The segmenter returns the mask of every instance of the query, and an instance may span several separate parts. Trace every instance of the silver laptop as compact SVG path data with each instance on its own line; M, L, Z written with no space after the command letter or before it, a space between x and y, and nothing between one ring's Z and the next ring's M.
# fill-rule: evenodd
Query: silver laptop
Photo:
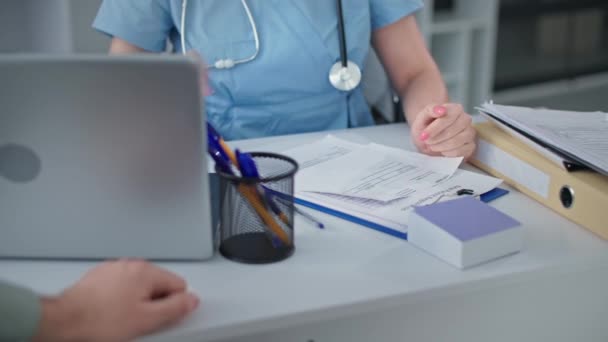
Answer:
M135 56L39 57L15 55L0 57L0 258L73 258L96 259L123 257L136 257L167 260L198 260L209 258L213 253L213 247L207 175L205 127L196 65L185 58L172 56Z

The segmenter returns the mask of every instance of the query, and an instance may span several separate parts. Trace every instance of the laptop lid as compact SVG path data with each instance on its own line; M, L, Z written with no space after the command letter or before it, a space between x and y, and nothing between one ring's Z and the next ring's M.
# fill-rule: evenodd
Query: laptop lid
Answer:
M81 56L61 57L12 55L0 57L0 257L47 258L76 258L97 259L123 257L136 257L156 259L206 259L214 253L210 220L204 113L198 82L199 76L197 65L184 57L168 56Z

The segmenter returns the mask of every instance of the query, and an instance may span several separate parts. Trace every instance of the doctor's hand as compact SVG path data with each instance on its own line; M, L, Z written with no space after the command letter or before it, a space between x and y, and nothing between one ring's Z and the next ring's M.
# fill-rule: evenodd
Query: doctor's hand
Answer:
M193 60L194 62L198 64L199 70L199 84L201 91L201 95L204 97L212 95L213 91L209 85L209 81L207 69L207 65L203 58L197 52L192 50L187 52L187 56Z
M440 105L429 105L417 115L414 121L411 125L411 131L413 142L420 151L426 154L435 156L456 157L464 157L466 161L472 156L476 148L476 132L472 125L472 119L470 115L466 113L460 104L450 104Z
M90 271L74 285L55 298L42 299L42 318L35 341L128 341L167 327L181 320L198 307L199 301L196 296L186 291L186 284L184 280L173 274L144 261L132 260L121 260L102 264Z

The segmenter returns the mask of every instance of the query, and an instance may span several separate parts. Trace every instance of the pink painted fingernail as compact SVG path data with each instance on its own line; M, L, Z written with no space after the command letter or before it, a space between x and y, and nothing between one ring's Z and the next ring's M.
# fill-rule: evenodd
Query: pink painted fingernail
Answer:
M433 112L438 115L445 115L447 111L446 107L441 105L438 105L433 108Z
M190 299L188 304L189 308L190 311L194 310L199 307L200 301L197 297L193 296Z
M422 132L420 136L420 140L422 141L426 141L429 137L429 134L426 132Z

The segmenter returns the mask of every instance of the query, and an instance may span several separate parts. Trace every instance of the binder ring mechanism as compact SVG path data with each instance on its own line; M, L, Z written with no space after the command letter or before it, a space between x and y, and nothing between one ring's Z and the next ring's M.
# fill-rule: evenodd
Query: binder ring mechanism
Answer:
M568 185L564 185L560 190L559 196L561 204L562 204L564 208L569 209L574 205L575 197L575 193L573 189L569 186Z

